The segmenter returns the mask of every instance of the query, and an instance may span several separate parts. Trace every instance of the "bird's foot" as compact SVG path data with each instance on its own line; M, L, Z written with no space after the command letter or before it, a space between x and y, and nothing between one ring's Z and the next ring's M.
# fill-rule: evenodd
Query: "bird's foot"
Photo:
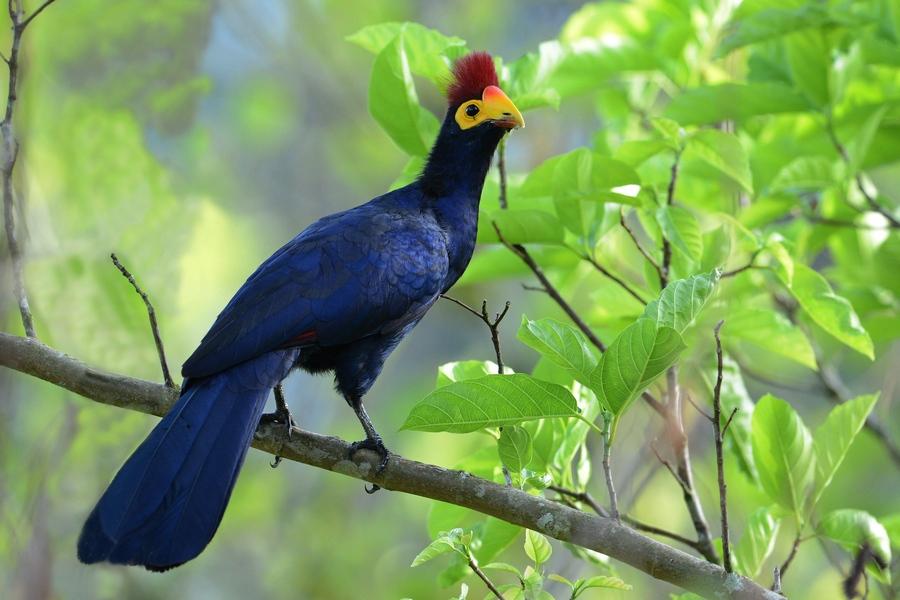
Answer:
M260 418L260 425L270 423L283 424L288 440L292 439L292 429L298 425L293 418L291 412L286 407L278 407L274 412L263 414Z
M381 460L374 474L379 475L386 469L391 452L388 451L380 437L369 437L364 440L355 442L350 445L349 458L352 459L357 452L364 449L370 450L378 454ZM376 484L372 484L371 488L365 487L367 493L372 494L382 488Z
M275 412L263 414L260 418L259 425L271 423L283 424L285 428L285 432L288 440L292 440L292 431L297 425L293 418L291 413L285 404L277 407ZM269 464L273 469L278 467L283 459L280 455L275 455L274 461Z

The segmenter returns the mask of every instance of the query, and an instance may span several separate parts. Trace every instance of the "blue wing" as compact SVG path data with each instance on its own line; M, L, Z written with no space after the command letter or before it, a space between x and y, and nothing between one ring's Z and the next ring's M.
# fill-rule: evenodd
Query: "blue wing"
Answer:
M418 211L405 211L377 200L351 210L328 217L312 225L266 260L248 279L221 313L199 346L182 367L184 377L205 377L279 348L308 345L335 346L349 343L374 334L394 331L421 317L439 295L448 270L445 235L438 225Z

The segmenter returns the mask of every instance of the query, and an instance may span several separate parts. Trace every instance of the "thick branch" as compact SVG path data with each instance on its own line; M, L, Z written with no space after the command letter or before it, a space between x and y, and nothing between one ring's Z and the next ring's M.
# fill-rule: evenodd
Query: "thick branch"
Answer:
M459 505L616 558L652 576L704 596L723 598L777 600L779 596L736 574L727 574L722 568L650 539L611 519L593 516L578 510L461 472L421 463L393 455L387 470L375 475L379 459L375 453L360 450L352 461L348 459L350 445L342 440L297 429L289 441L280 424L266 424L257 431L254 447L285 458L374 483L388 490L404 492ZM163 415L177 399L178 392L162 385L106 372L83 363L35 340L0 333L0 365L32 375L99 402L156 415Z

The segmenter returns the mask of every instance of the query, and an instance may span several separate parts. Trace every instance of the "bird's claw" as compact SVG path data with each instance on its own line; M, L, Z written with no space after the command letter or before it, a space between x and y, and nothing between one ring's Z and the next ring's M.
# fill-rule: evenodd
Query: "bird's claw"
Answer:
M260 418L260 424L275 423L284 425L288 441L292 439L292 434L293 428L298 426L292 416L291 412L286 408L276 408L275 412L263 414Z
M381 475L386 468L391 453L388 451L380 437L372 438L371 437L364 440L355 442L350 445L349 458L352 459L357 452L364 449L374 451L381 459L374 475ZM381 489L376 483L371 486L364 489L368 494L372 494Z

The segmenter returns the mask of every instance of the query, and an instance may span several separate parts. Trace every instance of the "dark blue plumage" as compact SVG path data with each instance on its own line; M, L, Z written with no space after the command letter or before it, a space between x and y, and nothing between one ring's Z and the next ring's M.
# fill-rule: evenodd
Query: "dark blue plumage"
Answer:
M464 271L474 251L480 193L495 147L512 123L510 113L467 129L460 128L458 101L450 106L424 172L416 182L350 210L326 217L307 228L263 263L230 301L181 371L185 379L180 400L122 467L88 518L78 543L78 558L87 563L106 561L165 570L198 556L216 531L270 390L296 366L311 372L333 371L337 389L356 412L368 436L361 445L387 453L363 408L362 399L381 371L385 358ZM468 81L486 69L484 55L475 54L462 61L482 61L467 71L458 69L455 94L481 98L481 91L497 82L491 63L492 82Z

